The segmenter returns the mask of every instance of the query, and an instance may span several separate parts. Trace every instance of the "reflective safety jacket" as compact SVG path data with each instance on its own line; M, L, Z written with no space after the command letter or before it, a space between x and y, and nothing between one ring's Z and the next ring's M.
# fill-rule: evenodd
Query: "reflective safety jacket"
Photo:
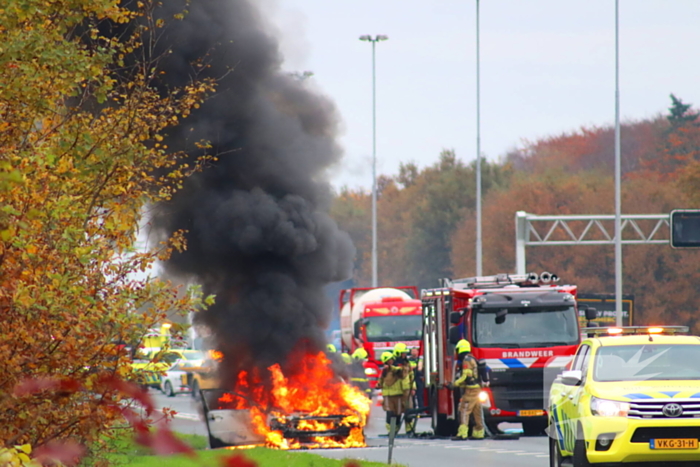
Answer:
M379 378L377 383L377 387L382 389L382 396L390 396L403 395L403 377L401 368L399 367L389 365L385 365Z
M402 388L404 392L414 390L416 389L415 378L415 374L409 363L407 363L401 366L402 378Z

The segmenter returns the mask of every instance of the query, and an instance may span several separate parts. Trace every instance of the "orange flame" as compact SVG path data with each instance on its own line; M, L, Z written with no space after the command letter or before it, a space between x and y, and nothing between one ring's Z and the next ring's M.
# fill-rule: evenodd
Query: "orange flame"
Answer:
M240 371L233 393L225 393L218 402L226 408L237 410L245 409L249 410L254 431L265 438L267 446L281 449L365 447L363 428L366 423L370 408L370 402L361 390L348 384L336 376L331 368L331 361L321 352L314 355L305 355L300 362L300 367L288 378L278 364L269 367L266 373ZM304 432L328 432L329 436L304 435ZM269 380L267 387L262 383Z

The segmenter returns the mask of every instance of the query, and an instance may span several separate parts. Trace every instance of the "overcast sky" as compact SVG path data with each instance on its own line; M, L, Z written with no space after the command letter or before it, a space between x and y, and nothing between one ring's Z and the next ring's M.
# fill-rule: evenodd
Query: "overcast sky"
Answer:
M371 187L372 122L371 105L371 44L357 40L361 34L387 34L390 40L377 44L377 150L379 174L396 174L400 163L412 161L422 167L434 163L443 147L455 149L459 158L467 162L476 158L475 0L265 0L273 3L271 16L280 30L286 70L313 71L312 83L335 102L343 122L344 163L331 174L334 186ZM481 119L482 153L493 161L527 141L588 126L614 123L614 0L481 0ZM686 102L700 106L700 0L620 0L621 107L622 119L643 119L667 111L671 91Z

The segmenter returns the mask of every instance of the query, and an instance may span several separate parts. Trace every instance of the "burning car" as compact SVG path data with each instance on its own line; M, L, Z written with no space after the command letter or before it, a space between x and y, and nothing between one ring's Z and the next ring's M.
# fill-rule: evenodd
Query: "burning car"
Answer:
M234 390L216 389L200 390L201 400L211 447L263 445L280 449L365 447L364 428L370 408L370 402L361 391L335 376L331 368L331 363L323 353L306 356L303 361L304 370L287 378L278 363L260 372L240 372Z

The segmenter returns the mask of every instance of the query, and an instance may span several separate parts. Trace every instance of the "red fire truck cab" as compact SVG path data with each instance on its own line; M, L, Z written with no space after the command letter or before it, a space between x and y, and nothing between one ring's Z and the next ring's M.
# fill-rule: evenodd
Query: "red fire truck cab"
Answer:
M371 388L375 387L380 371L380 359L383 352L392 350L397 343L402 342L410 349L419 347L421 341L422 321L421 302L418 298L418 291L415 285L389 288L354 288L341 291L339 298L342 346L344 351L351 352L361 347L367 351L368 359L365 363L365 371Z
M558 279L555 275L545 272L541 274L512 275L504 274L455 280L443 279L440 288L422 290L423 332L422 350L424 359L426 391L425 400L430 410L435 434L439 436L453 436L459 424L458 404L460 390L448 388L454 379L456 364L455 345L461 338L471 342L473 356L479 361L481 370L489 375L489 386L484 387L480 396L487 426L491 432L498 433L501 421L522 423L524 434L541 434L547 425L546 400L550 382L570 361L580 341L580 332L576 299L577 289L576 285L557 285ZM595 312L594 308L585 313L589 319Z

